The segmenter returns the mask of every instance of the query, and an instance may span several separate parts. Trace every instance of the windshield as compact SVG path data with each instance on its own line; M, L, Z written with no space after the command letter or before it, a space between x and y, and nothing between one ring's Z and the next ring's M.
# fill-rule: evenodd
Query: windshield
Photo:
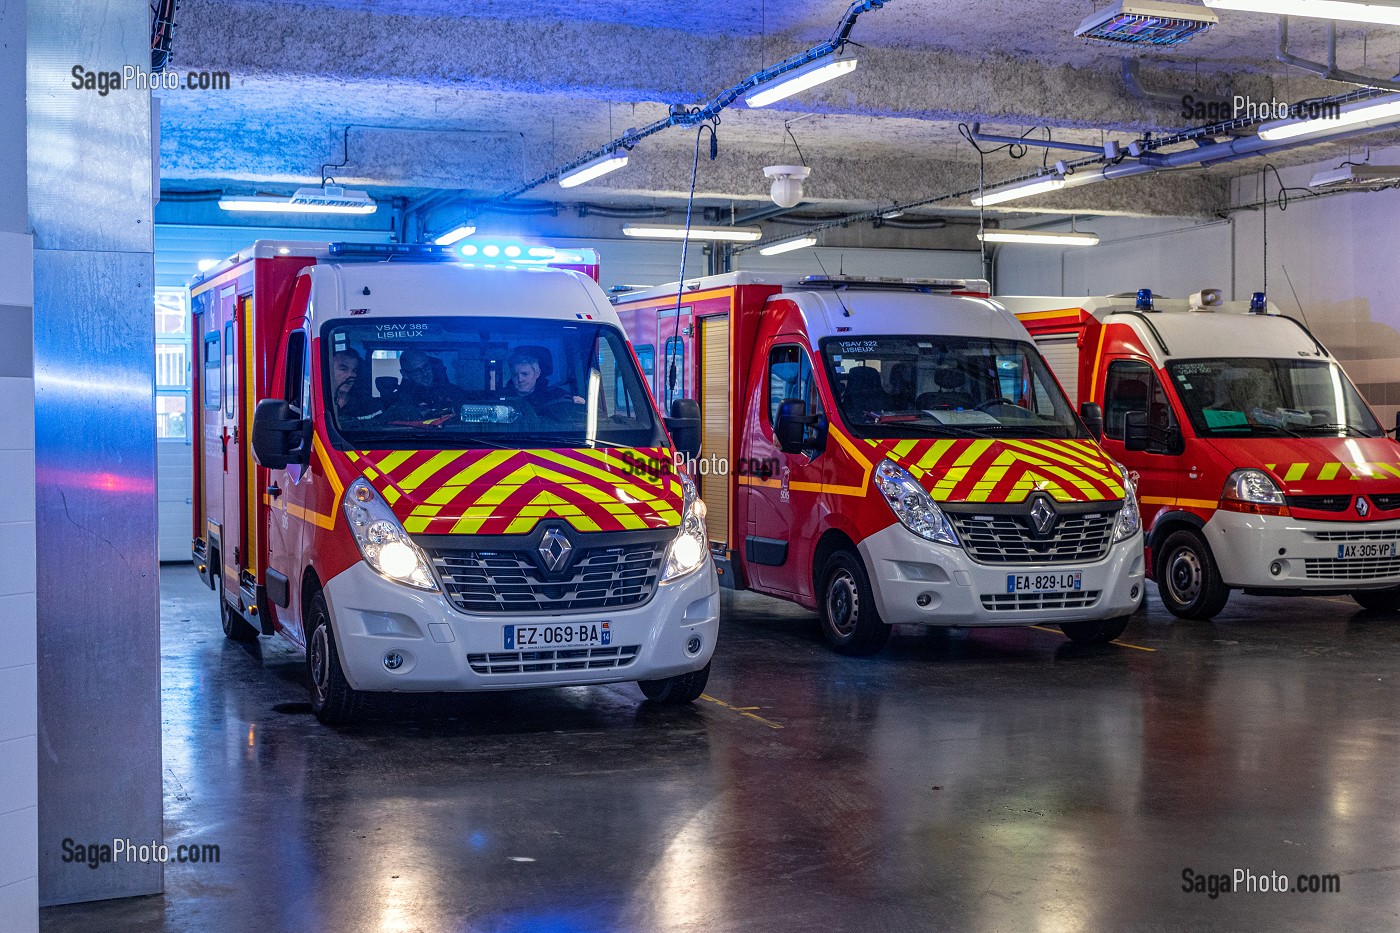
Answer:
M1074 438L1083 435L1070 406L1037 351L1028 342L977 337L883 336L854 338L829 338L821 344L842 416L855 434L863 438L896 438L981 436Z
M614 326L585 321L492 317L408 317L328 325L324 334L327 410L345 441L360 448L520 448L604 446L627 447L664 446L665 440L625 339Z
M1310 436L1334 435L1381 436L1382 429L1340 367L1325 360L1254 359L1197 359L1169 363L1168 368L1180 399L1197 433L1202 436L1276 436L1287 434Z

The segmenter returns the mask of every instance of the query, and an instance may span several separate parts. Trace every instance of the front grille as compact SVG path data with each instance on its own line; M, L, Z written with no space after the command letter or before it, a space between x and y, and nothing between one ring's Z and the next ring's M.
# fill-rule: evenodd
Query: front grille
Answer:
M500 652L468 655L468 662L474 672L480 674L507 674L606 669L626 667L635 661L640 649L638 645L605 647L530 651Z
M656 589L666 543L654 541L583 548L564 574L546 574L530 550L425 548L441 581L446 595L460 611L483 613L562 613L635 606L648 602Z
M1308 533L1316 540L1327 542L1365 541L1367 542L1400 540L1400 529L1379 530L1379 529L1366 530L1364 525L1360 530L1350 531L1314 531Z
M1096 606L1102 591L1080 591L1078 592L1052 593L983 594L980 598L984 609L991 611L1013 611L1087 608Z
M989 514L966 511L949 513L964 548L973 560L985 564L1048 564L1094 562L1104 557L1111 543L1116 512L1105 512L1060 514L1050 537L1038 538L1032 534L1029 517L1001 512Z
M1383 557L1346 560L1309 558L1304 560L1305 574L1308 578L1321 579L1356 580L1369 580L1400 575L1400 557Z
M1290 507L1307 510L1330 512L1343 512L1351 505L1352 500L1350 496L1338 495L1319 495L1317 496L1289 496L1286 501Z
M1383 495L1372 495L1368 497L1372 504L1383 511L1391 511L1396 509L1400 509L1400 494L1385 494Z

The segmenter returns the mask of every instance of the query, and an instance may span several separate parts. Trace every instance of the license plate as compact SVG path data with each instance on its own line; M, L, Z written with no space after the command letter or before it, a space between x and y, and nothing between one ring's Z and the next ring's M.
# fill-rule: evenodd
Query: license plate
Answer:
M1387 543L1369 543L1339 544L1337 558L1341 560L1396 557L1397 553L1397 545L1394 541Z
M611 642L610 622L593 622L551 625L505 625L503 633L504 650L541 650L565 648L583 648L609 646Z
M1025 574L1015 574L1007 576L1007 593L1045 593L1079 591L1082 586L1082 572L1061 572L1059 573Z

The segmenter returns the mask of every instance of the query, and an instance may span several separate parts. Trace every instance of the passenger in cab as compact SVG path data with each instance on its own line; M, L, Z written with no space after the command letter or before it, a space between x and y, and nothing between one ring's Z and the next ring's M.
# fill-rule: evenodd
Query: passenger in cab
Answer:
M549 384L547 371L548 355L542 348L520 347L513 352L508 361L509 378L504 394L508 398L529 400L538 409L562 401L570 401L582 405L585 400L577 395L572 396L564 389Z

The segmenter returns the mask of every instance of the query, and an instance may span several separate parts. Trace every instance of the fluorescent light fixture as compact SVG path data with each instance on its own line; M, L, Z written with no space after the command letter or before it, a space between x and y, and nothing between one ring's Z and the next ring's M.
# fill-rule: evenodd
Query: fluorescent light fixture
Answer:
M628 157L626 153L613 150L578 167L561 175L558 181L559 187L568 188L577 186L628 165Z
M473 223L464 223L449 230L434 238L434 245L449 246L474 234L477 229Z
M1393 0L1205 0L1206 5L1213 8L1262 13L1278 16L1295 16L1370 23L1395 26L1400 25L1400 3Z
M976 207L986 207L1059 189L1065 186L1066 180L1064 176L1056 174L1038 176L1038 177L994 188L972 198L971 203Z
M218 203L223 210L247 212L302 213L368 214L377 211L377 204L363 191L350 190L335 186L299 188L290 198L264 195L221 197Z
M816 245L817 239L813 236L804 236L798 238L777 243L759 249L760 254L766 256L776 255Z
M1312 119L1294 118L1266 123L1259 128L1258 135L1265 140L1283 140L1309 136L1326 136L1352 130L1383 126L1400 120L1400 94L1392 94L1341 106L1339 111Z
M746 105L753 108L766 106L853 71L857 68L858 58L852 55L837 55L833 53L762 84L745 96Z
M692 226L688 229L690 239L743 242L752 242L760 240L762 236L762 228L755 226L734 226L724 227ZM686 239L686 229L685 225L651 224L628 223L624 225L623 232L625 236L644 238L673 239Z
M1207 31L1219 23L1219 18L1213 13L1200 7L1152 0L1119 0L1111 5L1090 15L1082 22L1075 35L1090 41L1121 46L1150 47L1167 47L1182 44Z
M1349 165L1316 173L1310 183L1310 188L1323 190L1381 188L1400 185L1400 166L1374 165L1367 164L1353 166Z
M997 229L977 234L980 241L987 243L995 243L1025 245L1052 245L1064 247L1083 247L1099 245L1100 239L1097 234L1076 232L1056 232L1028 230Z
M205 272L213 268L219 264L220 260L214 259L203 259L198 261L197 266L199 272Z

